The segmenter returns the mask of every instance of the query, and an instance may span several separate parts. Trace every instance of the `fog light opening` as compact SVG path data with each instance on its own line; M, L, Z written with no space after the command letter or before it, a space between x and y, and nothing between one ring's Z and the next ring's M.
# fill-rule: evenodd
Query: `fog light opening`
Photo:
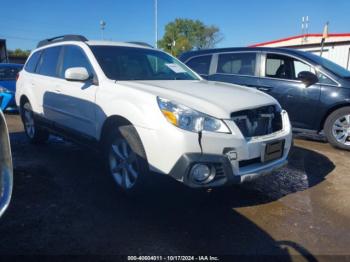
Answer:
M214 179L216 172L215 167L213 166L201 163L197 164L196 164L191 168L190 175L192 181L198 184L204 184L208 183Z

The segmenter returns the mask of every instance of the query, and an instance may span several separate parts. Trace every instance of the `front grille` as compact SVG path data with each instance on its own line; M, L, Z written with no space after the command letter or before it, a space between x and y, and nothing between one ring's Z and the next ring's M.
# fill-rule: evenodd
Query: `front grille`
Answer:
M235 123L238 127L243 135L243 136L248 138L253 137L267 135L281 130L283 126L281 114L280 110L274 105L269 105L271 106L266 106L254 109L246 110L235 112L231 114L231 118Z

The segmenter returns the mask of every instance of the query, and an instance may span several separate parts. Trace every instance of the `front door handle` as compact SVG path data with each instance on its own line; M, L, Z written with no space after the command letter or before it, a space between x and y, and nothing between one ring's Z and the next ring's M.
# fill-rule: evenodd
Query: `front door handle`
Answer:
M251 88L257 88L255 89L259 88L255 85L245 84L243 86Z
M272 88L270 87L257 87L257 89L264 92L268 92L271 91Z
M259 86L255 85L245 84L244 86L252 88L255 88L261 91L265 92L269 92L272 88L267 86Z

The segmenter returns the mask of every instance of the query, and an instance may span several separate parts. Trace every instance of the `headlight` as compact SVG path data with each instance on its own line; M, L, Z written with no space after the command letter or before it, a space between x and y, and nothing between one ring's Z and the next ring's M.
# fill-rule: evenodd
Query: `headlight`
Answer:
M169 100L157 97L158 104L160 109L164 116L169 122L178 127L182 129L194 132L206 131L210 132L227 133L231 133L229 129L225 123L221 120L210 116L180 104L178 104Z

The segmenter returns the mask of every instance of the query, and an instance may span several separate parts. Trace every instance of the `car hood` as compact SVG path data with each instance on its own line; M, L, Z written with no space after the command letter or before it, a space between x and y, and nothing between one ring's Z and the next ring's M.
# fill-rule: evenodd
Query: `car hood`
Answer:
M201 80L191 81L186 80L170 81L150 81L124 81L116 82L126 86L143 90L147 92L163 98L171 100L212 116L219 118L226 119L230 118L231 113L237 111L255 108L278 103L274 98L262 92L252 88L243 87L238 85L229 84L220 82L214 82Z

